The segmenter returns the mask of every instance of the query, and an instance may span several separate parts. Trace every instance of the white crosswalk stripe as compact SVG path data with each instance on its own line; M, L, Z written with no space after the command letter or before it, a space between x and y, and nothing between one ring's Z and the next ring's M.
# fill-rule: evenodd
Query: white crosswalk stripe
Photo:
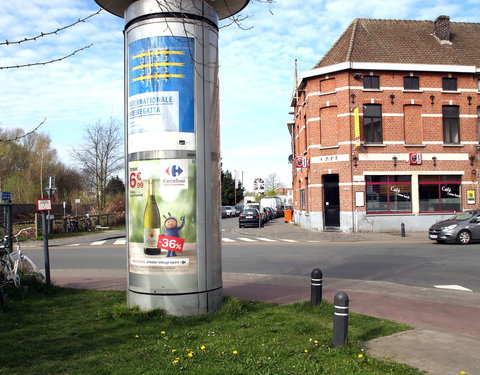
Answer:
M230 243L235 242L237 241L227 238L222 238L222 241L225 242L229 242Z
M260 237L257 238L257 239L262 241L269 242L277 242L277 241L272 239Z
M256 242L256 240L249 238L239 238L237 239L243 241L248 242Z
M122 245L126 244L126 240L125 238L123 239L119 239L114 242L114 245Z
M100 241L96 241L91 243L90 245L93 246L97 246L102 245L107 242L105 241L107 240L104 240Z
M280 239L280 241L294 243L299 241L288 239Z

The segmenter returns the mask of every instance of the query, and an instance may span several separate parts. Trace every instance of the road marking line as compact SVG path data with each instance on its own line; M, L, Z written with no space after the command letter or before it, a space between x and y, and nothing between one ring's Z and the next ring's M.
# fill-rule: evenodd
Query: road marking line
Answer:
M288 239L280 239L280 241L289 242L294 243L299 241Z
M102 245L107 241L105 240L101 241L96 241L91 243L90 246L97 246Z
M119 239L115 241L114 244L115 245L121 245L126 244L126 239Z
M227 242L234 242L236 241L228 238L222 238L222 241Z
M65 246L73 247L74 246L78 246L81 244L77 243L75 244L68 244Z
M473 290L469 289L459 285L434 285L435 288L444 289L455 290L460 291L464 291L473 292Z
M256 240L249 238L238 238L239 240L247 242L257 242Z
M265 238L256 238L259 240L267 242L278 242L276 241L271 239Z

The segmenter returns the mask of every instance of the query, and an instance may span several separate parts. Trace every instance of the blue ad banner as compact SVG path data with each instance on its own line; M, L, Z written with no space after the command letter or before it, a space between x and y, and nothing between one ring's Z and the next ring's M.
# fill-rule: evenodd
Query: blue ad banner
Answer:
M157 36L137 40L129 44L128 49L129 60L128 75L128 134L170 132L181 132L194 133L194 38L174 36Z

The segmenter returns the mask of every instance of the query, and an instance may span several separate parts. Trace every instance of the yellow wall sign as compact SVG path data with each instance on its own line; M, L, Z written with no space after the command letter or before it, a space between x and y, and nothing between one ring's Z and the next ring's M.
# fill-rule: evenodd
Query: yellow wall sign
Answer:
M360 108L356 107L353 109L354 119L354 128L355 142L355 146L358 147L360 146L360 126L359 113L359 109Z
M475 204L475 190L467 190L467 204Z

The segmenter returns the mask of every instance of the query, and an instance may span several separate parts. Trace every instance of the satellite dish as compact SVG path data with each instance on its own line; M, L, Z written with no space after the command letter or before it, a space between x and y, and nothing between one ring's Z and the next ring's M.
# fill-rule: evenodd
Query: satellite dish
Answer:
M293 160L293 154L290 154L288 157L288 163L291 164L292 164Z

